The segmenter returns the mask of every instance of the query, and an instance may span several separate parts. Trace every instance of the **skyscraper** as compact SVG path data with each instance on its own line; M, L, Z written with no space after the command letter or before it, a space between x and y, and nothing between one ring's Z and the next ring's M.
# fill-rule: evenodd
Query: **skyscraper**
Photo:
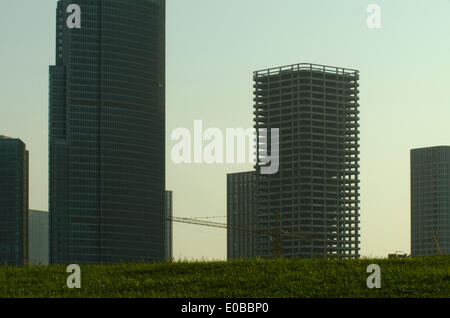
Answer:
M438 147L431 147L411 150L411 255L416 256L439 255L437 242L443 254L450 254L450 146L442 146Z
M28 242L29 250L29 265L49 265L49 214L47 211L29 210L29 229L29 244Z
M28 264L28 223L29 177L29 154L24 143L19 139L12 138L4 136L0 136L0 265L11 265L16 266Z
M232 227L227 229L227 259L230 260L240 258L251 258L256 256L255 249L255 233L250 231L240 230L236 230L240 228L252 230L257 228L253 203L255 192L256 180L257 176L254 171L248 172L227 174L227 224Z
M60 0L57 5L56 16L56 64L50 67L49 134L49 201L51 244L50 253L51 263L109 263L164 260L165 253L165 13L165 0L76 0L81 12L81 28L69 28L67 21L70 16L66 9L74 1Z
M257 137L257 153L261 154L262 149L272 150L265 140L271 140L270 128L279 128L279 171L275 174L263 176L260 172L262 164L259 157L256 165L257 181L255 204L256 223L259 229L265 231L274 231L279 222L281 232L296 234L314 234L314 240L286 237L282 239L283 257L318 258L338 257L343 258L359 257L359 115L358 88L359 72L355 70L328 66L302 63L288 66L268 69L254 72L254 127L258 130L262 128L270 129L266 139L258 132ZM262 257L269 257L271 253L271 237L267 235L257 235L256 254ZM280 211L279 218L275 216L275 211Z

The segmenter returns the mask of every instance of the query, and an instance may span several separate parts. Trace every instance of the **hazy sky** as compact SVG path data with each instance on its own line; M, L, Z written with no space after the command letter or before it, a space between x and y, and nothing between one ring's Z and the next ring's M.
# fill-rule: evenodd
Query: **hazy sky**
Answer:
M450 144L450 0L415 1L315 0L167 0L167 136L176 127L193 128L193 121L201 118L205 127L232 128L252 126L252 72L260 69L302 62L307 62L360 69L361 190L361 226L362 256L382 256L400 250L410 253L409 152L410 148ZM55 14L56 0L2 0L0 4L0 134L21 138L30 150L30 208L47 210L48 205L48 66L54 63ZM251 165L173 165L170 160L170 149L176 143L167 138L167 188L174 191L174 213L178 216L226 216L226 173L250 170ZM226 257L226 230L182 224L174 224L174 257L179 258L195 258L222 259ZM381 29L370 29L366 27L367 7L371 2L381 6Z

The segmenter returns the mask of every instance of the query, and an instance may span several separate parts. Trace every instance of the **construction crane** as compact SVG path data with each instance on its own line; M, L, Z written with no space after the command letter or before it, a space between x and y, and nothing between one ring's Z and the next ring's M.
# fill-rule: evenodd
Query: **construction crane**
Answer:
M267 231L258 229L236 226L224 223L200 220L200 218L189 218L173 217L169 217L168 220L175 222L205 226L218 228L222 228L240 231L255 233L257 234L268 235L272 237L272 256L275 258L282 258L282 251L283 250L281 237L299 238L307 240L309 243L315 236L311 234L299 234L285 233L281 231L280 213L277 209L274 213L275 218L274 221L274 229L271 231Z
M438 250L440 255L442 256L443 254L441 249L439 245L439 240L437 236L434 236L432 237Z

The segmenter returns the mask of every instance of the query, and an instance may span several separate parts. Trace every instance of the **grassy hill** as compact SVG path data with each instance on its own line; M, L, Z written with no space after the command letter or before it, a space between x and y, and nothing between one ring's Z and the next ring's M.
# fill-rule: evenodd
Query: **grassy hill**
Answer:
M212 297L225 298L244 297L248 298L261 297L393 297L450 297L450 256L441 257L371 260L367 259L357 260L241 260L229 262L183 262L152 264L120 265L90 265L81 267L81 289L76 290L65 287L68 274L65 266L35 267L0 267L0 297L174 297L183 298ZM378 264L381 268L381 289L367 289L366 281L370 273L366 273L368 264Z

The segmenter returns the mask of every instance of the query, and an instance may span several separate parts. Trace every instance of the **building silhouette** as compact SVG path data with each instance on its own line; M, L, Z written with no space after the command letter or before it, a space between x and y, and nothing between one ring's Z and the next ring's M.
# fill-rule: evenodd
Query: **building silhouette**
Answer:
M165 259L169 261L173 259L173 222L170 220L173 216L173 191L166 191L166 210L165 208L166 214L166 218L165 223L166 221L165 234Z
M81 10L81 28L70 28L65 24L69 14L65 12L71 0L59 0L56 11L56 64L50 68L49 133L49 170L50 260L51 264L64 263L124 263L142 261L148 262L163 260L165 256L165 0L104 0L100 1L82 0L76 1Z
M411 150L411 254L414 256L427 256L440 254L434 238L436 239L443 254L450 254L450 146L441 146L416 149Z
M240 228L252 230L257 228L254 210L254 199L257 176L253 170L249 172L227 174L227 224L232 227L227 229L227 260L243 258L251 258L255 257L255 233L250 231L240 230L235 229Z
M28 230L29 174L29 154L24 143L19 139L4 136L0 136L0 265L4 265L19 266L28 264Z
M257 228L264 231L273 231L280 230L285 233L315 235L311 241L300 238L282 237L282 256L289 258L359 258L359 188L359 105L358 88L359 72L355 70L321 65L303 63L282 67L278 67L254 72L254 128L258 131L256 145L258 155L264 149L272 150L266 141L271 139L270 128L279 128L279 171L274 174L261 174L262 163L260 156L256 164L257 184L255 191L254 205ZM257 235L254 249L257 256L269 258L272 254L272 246L271 237L267 235ZM266 139L260 132L262 128L270 129ZM280 211L279 218L274 215L276 210ZM280 229L276 229L278 222Z
M47 211L29 210L28 228L29 234L29 240L28 244L29 248L29 265L49 265L49 214Z

